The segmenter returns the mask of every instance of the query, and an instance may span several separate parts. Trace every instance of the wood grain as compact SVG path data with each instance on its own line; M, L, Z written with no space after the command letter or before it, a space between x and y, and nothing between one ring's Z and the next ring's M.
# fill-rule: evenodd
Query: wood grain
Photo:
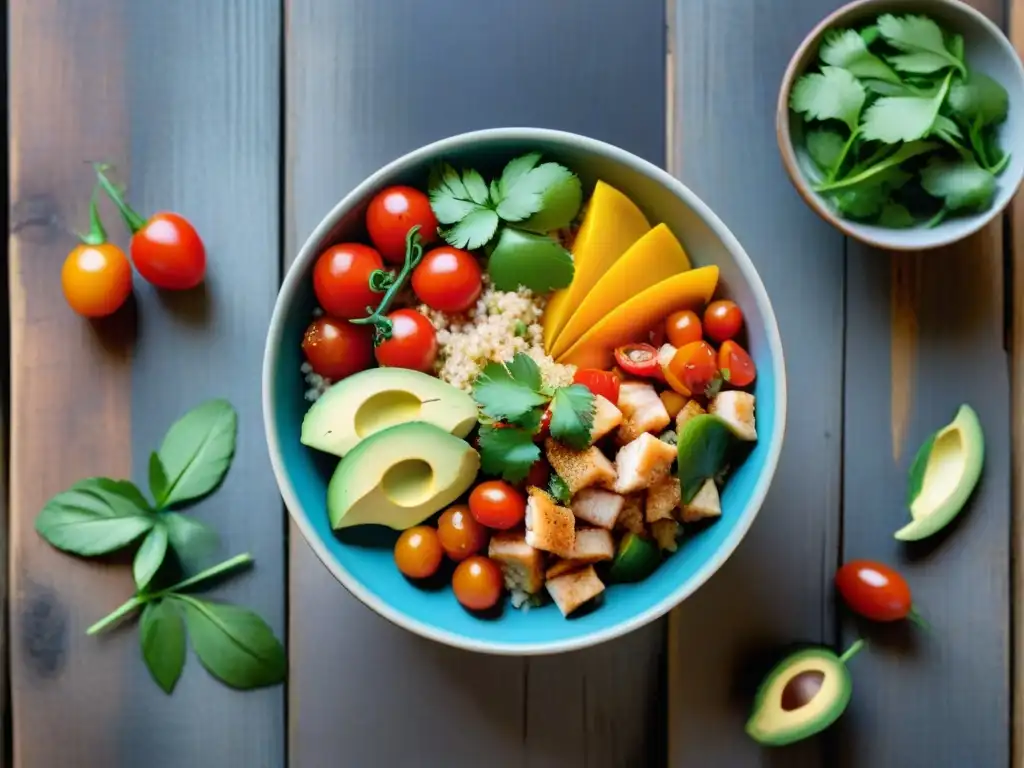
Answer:
M822 0L791 0L783 10L773 0L676 1L672 47L676 79L673 172L707 202L744 245L764 281L779 322L786 359L790 407L783 455L769 496L746 539L720 571L671 615L669 645L669 764L674 768L717 766L823 766L824 743L815 740L770 753L759 749L743 732L755 686L789 641L820 642L833 640L833 611L826 585L836 564L841 486L840 438L842 425L843 239L805 205L788 180L778 157L773 124L777 89L787 62L802 38L827 11Z
M368 3L357 0L291 0L287 20L287 104L286 253L291 255L328 209L365 176L390 159L434 139L478 127L524 125L561 128L608 140L658 163L664 162L664 0L631 3L533 0L511 4L451 0ZM410 636L367 611L332 579L293 530L290 568L292 672L290 699L290 757L293 765L317 765L324 755L345 753L352 765L421 765L424 754L438 755L446 766L477 766L482 758L494 766L602 766L647 765L658 758L662 718L648 717L658 703L662 638L660 624L592 652L540 659L491 658L453 651ZM436 40L459 41L442 55ZM402 723L402 739L395 739L395 723Z
M145 479L145 460L173 419L208 396L227 396L240 413L240 441L232 471L220 491L194 510L220 530L226 551L252 551L258 568L216 594L251 605L284 631L282 513L262 443L259 378L263 339L278 281L279 14L276 4L89 0L16 0L10 4L11 289L13 377L11 496L12 666L15 766L103 765L278 766L284 762L283 688L241 694L220 686L191 658L172 698L160 693L144 668L134 628L86 639L85 626L117 605L131 590L130 568L82 562L51 550L31 529L34 516L46 498L87 474ZM74 316L60 298L59 266L73 242L72 229L84 227L92 174L86 160L112 161L139 210L177 209L193 220L206 241L210 269L206 288L189 294L161 295L137 280L134 308L104 323L90 324ZM123 246L126 239L108 207L107 226Z
M1012 567L1011 585L1012 647L1013 668L1011 710L1013 718L1011 736L1011 765L1015 768L1024 768L1024 663L1024 608L1019 599L1024 593L1024 421L1024 306L1024 198L1019 193L1010 204L1008 238L1004 246L1008 256L1010 296L1009 328L1012 482L1011 501L1013 510L1011 555ZM1009 35L1019 55L1024 55L1024 0L1011 0L1009 7Z

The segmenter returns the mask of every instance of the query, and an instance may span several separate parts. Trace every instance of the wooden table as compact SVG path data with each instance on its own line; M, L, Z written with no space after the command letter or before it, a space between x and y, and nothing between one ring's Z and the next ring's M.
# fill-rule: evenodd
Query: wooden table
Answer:
M808 210L785 178L774 141L774 104L784 65L800 40L837 0L313 0L11 0L8 6L10 396L9 455L6 761L19 768L228 766L504 766L721 768L810 766L995 768L1011 762L1012 641L1011 587L1011 415L1020 412L1024 312L1010 300L1024 289L1024 272L1008 221L949 251L901 256L872 252L842 237ZM765 281L781 326L790 383L790 414L784 453L770 496L746 540L720 573L665 621L584 653L528 660L471 655L417 639L369 612L336 583L288 521L270 470L259 409L262 346L281 274L307 234L339 198L382 163L426 142L469 129L503 125L558 127L610 141L670 169L707 201L744 244ZM196 510L223 533L225 554L250 550L258 565L217 592L258 609L287 641L291 660L288 686L246 693L229 692L191 660L170 698L148 679L133 630L86 638L84 629L131 594L129 569L60 555L35 534L32 521L46 498L88 474L144 479L147 456L173 418L210 396L228 397L240 413L238 455L224 487ZM887 560L904 570L933 631L870 632L873 647L853 664L855 695L847 715L827 734L782 751L761 751L741 732L754 686L772 652L793 639L846 645L861 631L836 608L830 579L840 560L863 556ZM85 220L92 175L88 160L113 162L140 210L177 209L194 220L209 246L209 282L197 292L164 297L138 282L134 309L102 324L84 323L62 303L58 268ZM987 430L987 472L971 509L949 535L924 548L899 547L890 535L903 517L904 477L913 450L963 402L974 404ZM974 0L1007 28L1010 1Z

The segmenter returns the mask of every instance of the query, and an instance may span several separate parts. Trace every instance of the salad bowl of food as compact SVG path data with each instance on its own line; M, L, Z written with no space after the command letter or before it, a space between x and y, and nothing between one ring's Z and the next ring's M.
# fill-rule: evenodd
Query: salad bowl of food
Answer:
M342 584L373 610L408 630L455 647L500 654L554 653L590 646L633 630L663 615L704 583L732 553L750 527L772 480L783 440L786 412L785 369L776 321L764 287L746 253L721 221L688 189L660 168L607 143L555 130L509 128L473 132L436 142L399 158L368 178L333 208L310 236L284 279L268 332L263 371L264 420L273 467L289 512L319 558Z

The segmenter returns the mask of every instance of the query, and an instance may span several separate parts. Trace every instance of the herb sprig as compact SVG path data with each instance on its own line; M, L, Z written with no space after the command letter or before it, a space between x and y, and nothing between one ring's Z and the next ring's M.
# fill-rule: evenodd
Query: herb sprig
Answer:
M944 30L928 16L884 14L860 29L830 30L821 45L817 70L808 72L793 85L789 106L805 120L804 144L818 174L813 189L828 198L840 215L889 227L905 227L923 223L933 227L947 216L984 210L992 204L997 178L1011 158L997 147L997 128L1007 117L1008 95L1004 87L983 73L972 70L965 61L963 37Z

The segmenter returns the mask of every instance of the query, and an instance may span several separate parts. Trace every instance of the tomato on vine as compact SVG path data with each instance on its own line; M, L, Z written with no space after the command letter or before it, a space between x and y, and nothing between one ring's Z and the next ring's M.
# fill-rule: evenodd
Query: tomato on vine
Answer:
M448 313L458 313L469 309L475 304L482 291L482 271L476 259L466 251L449 246L442 246L427 252L412 272L411 281L414 292L425 304L433 309Z
M373 345L373 330L367 326L358 326L326 315L313 320L304 333L301 349L314 372L326 378L336 381L371 367L374 358Z
M384 262L379 253L371 247L356 243L342 243L328 248L318 258L314 267L313 279L314 291L318 302L327 314L344 319L361 318L369 313L367 308L378 304L384 292L372 288L370 277L375 271L384 269Z
M370 240L385 260L399 265L405 260L407 235L412 227L419 226L419 234L425 244L436 242L438 223L426 194L419 190L406 186L391 186L379 192L371 201L367 211L366 224Z
M390 336L379 343L375 351L377 361L381 366L405 368L427 373L432 371L438 352L438 343L434 327L424 315L412 309L400 309L390 313L387 317L391 324Z
M107 236L99 216L96 203L95 189L90 202L90 232L80 238L81 242L67 256L61 270L62 291L69 306L77 313L85 317L96 318L111 315L125 303L132 291L132 270L128 259L121 248L107 241Z

